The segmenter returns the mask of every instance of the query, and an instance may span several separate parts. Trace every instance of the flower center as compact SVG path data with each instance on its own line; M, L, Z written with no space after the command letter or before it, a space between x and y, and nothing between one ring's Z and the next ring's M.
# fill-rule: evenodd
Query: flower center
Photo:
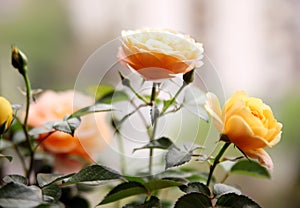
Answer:
M252 110L251 113L252 115L260 119L261 121L263 118L263 117L259 112L255 111Z

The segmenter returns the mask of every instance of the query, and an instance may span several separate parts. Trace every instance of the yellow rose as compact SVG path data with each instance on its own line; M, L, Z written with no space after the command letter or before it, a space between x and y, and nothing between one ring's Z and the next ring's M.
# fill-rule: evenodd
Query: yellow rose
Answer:
M186 35L167 30L157 29L143 29L132 31L133 30L122 31L122 45L119 50L118 57L120 61L127 64L131 68L139 72L146 80L154 80L167 78L171 78L172 75L184 73L190 71L196 67L199 67L203 64L201 60L203 56L202 54L204 51L201 43L196 43L195 40Z
M74 137L69 134L63 132L57 131L53 133L44 140L45 135L40 135L38 140L42 141L41 145L45 151L46 151L54 155L55 161L55 171L61 173L68 173L76 171L80 169L84 163L91 162L93 157L100 151L106 147L111 138L110 130L105 118L107 114L105 112L101 113L90 114L82 117L80 126L75 131ZM72 90L60 92L49 91L44 92L36 101L37 102L31 104L29 113L28 124L32 127L38 127L49 121L62 120L65 116L70 114L79 109L93 104L93 99L78 92L72 91ZM80 157L82 160L75 160L76 157Z
M3 97L0 97L0 134L2 134L10 127L13 117L13 110L11 105L8 100Z
M274 168L272 160L268 154L263 148L268 147L272 147L280 141L281 135L282 124L278 122L274 117L271 108L260 99L252 97L248 97L247 93L243 91L237 91L227 101L221 110L218 99L215 94L210 93L206 94L208 99L205 108L212 117L216 128L221 134L226 135L229 141L233 143L250 158L257 159L264 166L270 169Z

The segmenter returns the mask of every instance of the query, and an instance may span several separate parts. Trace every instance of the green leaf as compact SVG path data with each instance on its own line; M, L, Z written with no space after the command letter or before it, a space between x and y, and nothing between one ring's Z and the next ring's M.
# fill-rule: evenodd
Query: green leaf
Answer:
M86 208L91 207L91 206L87 200L88 199L86 199L78 195L73 197L65 203L66 205L66 207L75 208Z
M23 177L25 176L17 175L12 174L14 175L9 175L5 176L2 180L6 183L8 183L13 182L22 184L27 185L28 183L28 182L27 178Z
M238 161L235 165L233 165L230 171L230 173L242 174L252 176L264 178L269 178L271 177L270 174L267 169L259 164L258 162L250 160L240 160L242 161Z
M66 207L62 202L58 201L57 203L45 204L47 203L43 204L42 204L34 208L65 208Z
M136 150L147 149L157 148L160 149L167 149L173 145L175 144L170 140L171 139L165 137L161 137L161 138L154 140L150 142L146 145L138 148L136 148L132 151L135 152Z
M142 183L142 184L146 183L144 179L145 178L140 177L130 176L124 176L127 181L134 182Z
M98 205L101 205L117 201L118 200L128 197L139 194L146 194L147 192L147 188L146 190L145 186L140 183L136 182L124 182L114 187L104 198Z
M145 202L146 203L140 204L135 204L137 203L125 205L123 208L159 208L161 207L160 202L160 201L157 197L153 196L151 196L150 199Z
M96 99L96 103L103 103L110 104L114 102L117 102L129 100L129 98L127 94L123 91L119 91L114 89L115 88L109 85L99 85L96 90L95 95Z
M240 195L241 193L242 192L238 189L232 186L230 186L225 184L217 183L219 184L215 184L213 190L215 198L217 198L221 196L222 195L230 193L234 193Z
M177 200L175 205L174 208L211 208L212 206L212 204L210 198L204 194L200 193L198 193L192 192L194 193L189 193L184 195Z
M60 198L62 194L62 192L60 188L57 184L52 184L52 185L44 187L43 189L42 187L42 190L44 201L47 195L48 199L47 197L48 201L50 197L51 200L50 203L57 202Z
M191 144L193 145L184 144L184 150L180 150L178 147L174 146L172 146L169 150L166 155L166 169L173 167L178 166L190 161L192 157L193 153L194 150L198 149L203 148L202 146Z
M81 119L78 117L72 117L72 118L62 121L58 121L54 123L53 128L56 130L61 131L65 133L67 133L73 136L75 131L79 126L81 122Z
M11 162L13 158L12 156L11 156L0 154L0 158L5 158Z
M166 157L166 169L173 167L178 166L190 161L192 157L192 153L191 152L181 151L180 149L173 147L167 152Z
M102 112L106 112L111 111L113 110L112 106L107 104L103 104L97 103L97 104L83 108L75 112L69 116L68 116L67 120L70 120L68 119L84 116L88 114Z
M97 101L100 100L108 94L112 93L115 90L113 86L109 85L100 85L96 86L90 87L90 91L94 91L93 92Z
M163 179L164 178L180 178L187 181L199 181L206 182L208 175L207 173L203 173L195 170L191 168L183 168L183 167L179 169L169 169L159 174L155 177Z
M183 106L189 111L195 115L206 121L208 121L209 117L204 107L204 105L206 101L206 96L204 92L197 88L192 86L190 86L186 89L184 97Z
M43 126L34 128L32 129L28 132L30 134L28 135L34 136L42 134L49 133L55 131L55 128L54 130L53 125L57 122L59 121L50 121L48 122L43 124Z
M103 103L109 104L117 102L126 101L130 100L129 99L129 96L123 91L115 91L109 95L105 96L103 99L99 100L98 101L98 102Z
M162 112L163 112L169 108L175 101L174 99L169 99L171 100L163 100L163 105Z
M190 181L196 181L196 182L198 181L203 182L203 183L207 181L208 175L208 173L206 172L199 172L195 171L190 173L192 174L188 177L186 179ZM213 175L212 180L213 184L215 182L215 178Z
M178 181L165 179L154 179L156 180L152 180L144 184L143 184L150 193L154 191L159 190L166 188L177 186L179 186L183 185L183 183Z
M124 177L116 171L104 166L98 165L91 165L81 170L77 173L70 177L65 183L70 184L70 183L87 182L96 182L108 180L119 179L124 179Z
M28 186L18 183L11 182L1 187L0 192L0 205L1 207L12 208L30 208L35 207L42 203L42 192L38 187L34 186Z
M249 198L243 195L238 195L234 193L223 194L217 201L216 204L216 208L261 208L258 204Z
M160 178L160 179L173 181L181 184L186 184L190 181L186 179L181 177L163 177L165 178Z
M187 185L183 185L179 187L183 192L188 193L194 192L201 193L209 197L211 193L210 192L209 188L204 184L199 182L192 182Z
M158 105L162 103L164 101L156 97L154 102L155 102L156 105ZM151 100L151 95L143 95L147 100Z
M73 175L75 174L61 175L63 174L49 174L39 173L37 176L37 180L38 184L40 187L44 187L51 184L64 179L67 178L68 178Z

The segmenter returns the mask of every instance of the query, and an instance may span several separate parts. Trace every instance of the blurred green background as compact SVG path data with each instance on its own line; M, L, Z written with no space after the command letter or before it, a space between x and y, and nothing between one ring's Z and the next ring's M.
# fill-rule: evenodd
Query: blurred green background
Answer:
M0 0L0 94L6 97L13 103L20 103L24 101L18 88L24 88L21 78L18 74L10 65L10 54L12 45L16 45L27 54L29 61L29 74L31 78L33 88L64 90L73 88L79 71L89 56L98 48L109 41L118 37L122 29L135 29L147 27L159 27L172 29L189 34L198 41L204 43L206 54L211 63L201 71L204 79L213 71L217 73L222 84L222 91L216 93L229 97L234 90L245 89L250 95L263 98L272 108L275 115L284 125L282 139L279 145L268 151L272 157L275 165L271 180L253 178L245 176L233 176L226 182L239 185L245 194L254 199L264 207L299 207L300 201L300 140L298 135L300 112L300 45L299 41L300 33L300 3L296 1L277 0L273 1L237 1L233 0L225 1L167 0L163 1L155 0L150 1L124 0L98 1L94 0L82 1L78 0L70 1L57 0L45 1ZM206 83L215 82L209 78Z

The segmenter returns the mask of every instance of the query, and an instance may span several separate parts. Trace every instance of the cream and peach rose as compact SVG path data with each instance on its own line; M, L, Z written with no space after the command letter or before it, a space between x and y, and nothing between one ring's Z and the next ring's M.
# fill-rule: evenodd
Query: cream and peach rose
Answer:
M58 131L54 132L41 143L44 150L54 155L56 159L55 167L58 172L66 172L61 170L67 170L69 165L74 171L75 166L79 170L83 164L82 162L91 162L94 155L102 149L106 147L107 143L110 139L110 131L105 119L106 113L94 113L81 117L81 124L75 131L74 137L66 133ZM65 116L70 114L79 109L93 104L93 99L80 93L69 90L63 92L45 91L37 100L37 101L31 104L29 114L28 125L32 127L38 127L49 121L62 120ZM40 135L39 140L43 139L46 135Z
M208 99L205 107L209 114L212 116L214 124L217 129L221 134L226 135L229 141L233 143L250 158L256 159L264 166L270 169L274 168L272 160L268 154L263 148L268 147L272 147L280 141L281 135L282 124L278 122L274 117L271 108L260 99L252 97L248 97L247 93L243 91L237 91L227 101L221 111L221 108L217 96L212 93L207 94Z
M176 74L183 74L190 71L196 67L199 67L203 64L201 60L203 56L204 49L201 43L198 43L187 35L182 34L168 30L156 29L143 29L132 31L133 30L122 31L122 45L119 50L118 57L120 61L127 64L131 68L135 70L148 80L154 80L168 78L172 78Z
M2 134L10 127L13 117L13 112L12 107L10 103L6 98L2 97L0 97L0 134Z

